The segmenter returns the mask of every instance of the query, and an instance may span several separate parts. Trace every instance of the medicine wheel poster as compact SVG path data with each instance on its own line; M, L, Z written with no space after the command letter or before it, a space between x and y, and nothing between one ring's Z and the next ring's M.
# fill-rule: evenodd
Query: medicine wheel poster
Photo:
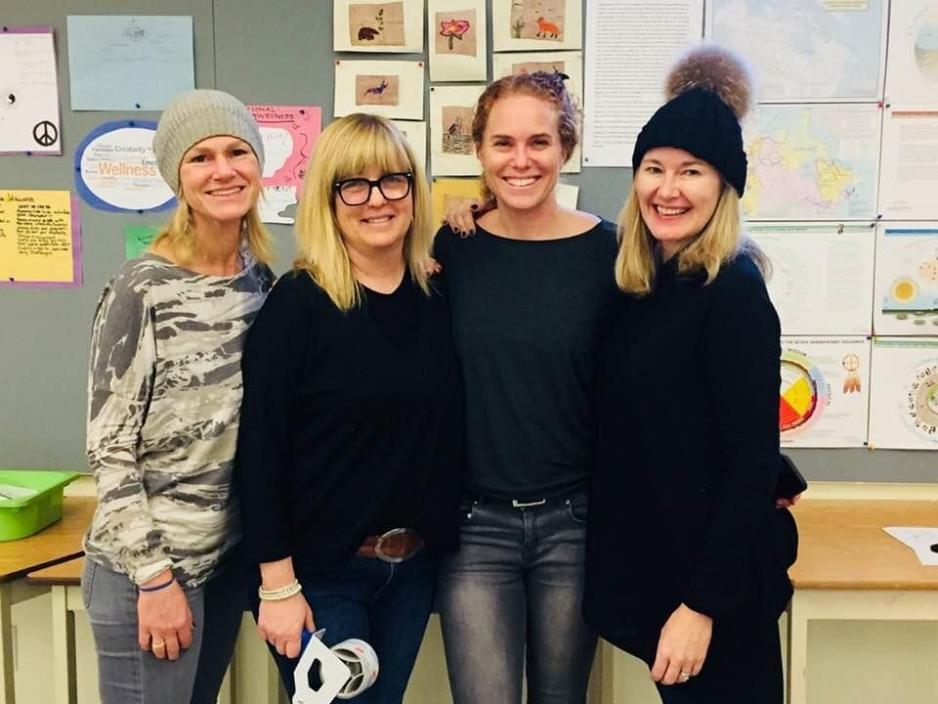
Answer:
M784 349L781 359L781 380L779 404L780 429L783 433L795 431L799 432L810 426L823 411L830 399L830 387L817 365L809 357L796 350Z

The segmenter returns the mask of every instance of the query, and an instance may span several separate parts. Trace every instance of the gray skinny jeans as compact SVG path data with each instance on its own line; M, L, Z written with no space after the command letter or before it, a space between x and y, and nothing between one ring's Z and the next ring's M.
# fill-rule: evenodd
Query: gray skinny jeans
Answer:
M587 491L583 489L539 507L519 508L478 500L464 502L459 550L443 559L437 598L454 704L521 704L522 677L526 675L529 704L584 704L597 638L581 617L585 554Z
M192 645L175 661L158 659L140 648L137 637L137 590L128 577L86 559L81 582L83 599L96 645L99 674L100 704L214 704L232 654L246 603L242 575L236 566L230 565L201 587L186 591L195 626Z

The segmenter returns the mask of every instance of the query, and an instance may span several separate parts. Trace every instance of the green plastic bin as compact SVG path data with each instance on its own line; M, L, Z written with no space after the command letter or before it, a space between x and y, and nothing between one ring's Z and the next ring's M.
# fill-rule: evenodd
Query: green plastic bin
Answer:
M76 472L45 470L11 470L0 470L0 483L34 490L39 493L27 498L0 499L0 541L10 541L20 539L38 532L62 517L64 487L80 475Z

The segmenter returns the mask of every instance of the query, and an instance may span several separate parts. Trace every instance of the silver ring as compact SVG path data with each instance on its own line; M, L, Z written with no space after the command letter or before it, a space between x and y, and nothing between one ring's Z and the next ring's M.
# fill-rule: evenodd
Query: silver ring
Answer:
M685 671L681 671L679 675L679 682L684 683L685 683L690 680L691 677L691 673Z

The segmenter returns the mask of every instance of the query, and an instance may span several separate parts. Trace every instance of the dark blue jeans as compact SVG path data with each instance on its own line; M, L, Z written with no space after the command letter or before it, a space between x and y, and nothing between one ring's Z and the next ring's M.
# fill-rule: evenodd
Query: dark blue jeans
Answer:
M584 622L581 615L588 492L584 490L542 506L522 508L479 500L465 503L459 551L442 561L439 601L447 662L454 704L520 704L523 677L526 671L529 704L584 704L596 642L596 635Z
M353 556L344 567L324 574L297 574L306 598L312 610L317 629L326 629L322 640L329 648L351 637L367 641L376 652L379 663L379 673L375 684L353 699L358 704L400 704L415 662L432 607L436 588L436 558L427 550L422 550L416 555L403 563L393 564L371 557ZM299 659L289 659L269 648L274 657L286 688L291 697L294 692L293 671ZM255 581L252 590L252 609L256 618L258 613L257 586Z

